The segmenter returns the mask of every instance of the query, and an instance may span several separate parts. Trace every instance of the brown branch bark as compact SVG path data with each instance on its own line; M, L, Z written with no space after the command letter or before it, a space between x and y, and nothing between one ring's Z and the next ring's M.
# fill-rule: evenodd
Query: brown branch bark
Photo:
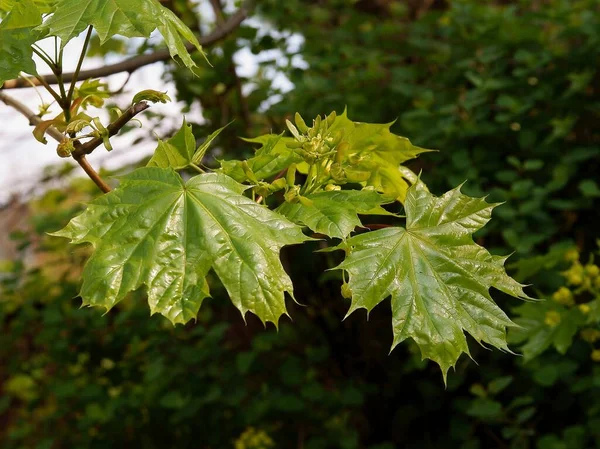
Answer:
M107 126L109 137L116 135L131 119L141 112L149 108L148 102L140 102L130 107L118 118L113 122ZM103 139L100 137L96 137L84 143L80 143L79 141L74 141L75 151L73 151L72 155L77 161L77 158L90 154L103 143Z
M171 57L168 49L162 49L151 53L132 57L118 63L94 69L86 70L79 72L79 79L84 79L104 77L123 72L131 73L144 66L158 62L165 61ZM217 42L223 39L233 32L248 16L251 2L247 2L242 6L224 23L218 24L216 29L211 33L198 39L202 46L208 46ZM42 84L36 77L31 77L26 79L19 79L7 80L0 89L5 89L28 88L34 86L38 86ZM48 74L41 77L47 84L58 84L57 76L52 74ZM72 81L74 77L74 73L66 73L61 76L64 83L68 83ZM188 51L192 51L196 48L189 43L185 45Z
M25 105L19 101L7 95L0 91L0 101L13 108L16 110L28 119L31 126L35 126L43 120L34 112ZM46 132L48 135L58 142L61 142L65 137L62 133L55 128L56 127L50 126Z
M90 165L85 156L86 155L81 155L81 156L74 158L92 181L105 193L111 192L111 188L104 181L91 165Z
M244 123L245 130L248 131L251 125L250 111L245 97L242 91L242 84L237 72L235 63L232 58L228 69L232 76L237 97L239 102L240 114ZM224 26L231 19L225 20L225 16L221 2L221 0L210 0L211 5L215 14L217 25ZM225 122L220 125L223 126L226 122Z

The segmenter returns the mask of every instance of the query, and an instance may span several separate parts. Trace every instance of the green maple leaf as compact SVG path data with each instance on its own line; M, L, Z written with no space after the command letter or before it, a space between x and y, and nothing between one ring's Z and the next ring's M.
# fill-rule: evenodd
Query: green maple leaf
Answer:
M362 225L357 214L369 214L390 215L386 210L380 207L384 201L377 192L366 190L346 190L342 191L325 191L305 196L309 201L305 203L284 203L276 210L293 221L308 226L312 231L336 238L345 239L355 228Z
M392 123L384 124L375 124L355 122L348 119L346 111L341 115L337 117L328 132L332 135L342 131L344 149L338 160L342 165L342 167L371 173L370 178L361 184L368 186L372 186L389 198L404 201L409 184L405 180L399 167L403 163L417 157L422 153L433 151L415 146L407 138L393 134L390 130Z
M69 238L75 243L89 242L96 249L84 268L81 294L84 304L102 306L109 309L125 297L127 293L143 285L147 287L151 313L161 313L174 323L184 323L195 317L204 298L210 296L206 276L211 267L225 286L234 304L244 316L249 310L263 321L277 323L281 315L286 313L284 293L293 294L293 286L279 259L279 251L283 246L300 243L307 240L297 225L242 195L246 188L225 175L212 173L196 176L185 183L173 169L148 167L139 169L124 177L119 188L91 202L86 210L55 235Z
M152 32L157 29L163 37L172 57L179 56L188 68L197 67L184 45L184 39L193 44L198 51L204 55L201 46L191 30L171 11L162 5L156 0L60 0L56 6L55 12L43 25L49 29L49 35L60 37L62 46L81 33L87 26L92 25L98 34L102 45L115 35L121 35L127 37L149 37Z
M225 127L219 129L210 134L197 149L195 145L196 141L192 131L191 125L188 125L184 119L180 130L172 137L166 141L159 141L159 144L147 165L149 167L157 167L166 168L183 169L189 166L199 164L210 145L218 135L222 132Z
M4 20L0 24L0 62L0 87L6 80L15 78L19 76L20 72L25 72L31 74L37 74L35 63L33 60L33 51L31 46L42 37L42 32L33 29L42 22L42 12L32 0L24 0L11 5L10 11Z
M196 149L195 142L195 138L192 132L192 126L187 124L184 118L181 128L171 138L166 141L160 140L154 154L146 166L153 167L181 169L185 168L191 163L193 155Z
M405 202L406 228L396 227L387 228L352 237L337 248L347 250L347 258L336 268L346 270L350 276L348 285L352 298L349 314L362 307L369 311L390 295L392 304L393 347L408 338L413 338L420 348L424 358L430 358L439 364L445 379L448 369L454 365L463 352L469 354L464 330L480 343L486 343L503 350L508 350L506 339L506 327L515 325L494 302L489 293L489 288L494 287L510 295L521 298L528 298L521 285L507 275L504 269L505 258L491 255L487 250L473 242L471 234L489 222L494 205L481 198L472 198L462 194L458 187L437 198L428 192L422 182L419 181L409 188Z
M275 175L290 166L291 164L301 162L302 158L285 145L294 141L293 138L282 137L282 135L269 134L253 138L245 138L244 140L251 143L257 143L261 145L256 151L255 155L246 161L248 165L258 180L263 180ZM246 182L248 178L242 167L242 162L237 160L221 161L221 171L231 177L240 182Z

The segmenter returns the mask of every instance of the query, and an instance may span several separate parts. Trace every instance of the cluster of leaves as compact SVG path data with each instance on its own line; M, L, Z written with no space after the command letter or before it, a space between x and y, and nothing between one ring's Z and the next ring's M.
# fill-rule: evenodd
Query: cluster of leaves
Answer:
M197 65L191 58L182 40L182 38L192 43L198 51L203 52L197 39L187 26L171 11L163 6L156 0L114 0L107 2L96 0L20 0L1 2L0 8L7 13L0 25L0 60L4 61L0 68L0 87L6 80L18 77L23 72L36 76L37 72L33 58L34 52L40 52L35 43L49 37L59 38L61 49L89 26L93 26L99 37L101 44L115 35L130 37L149 37L153 31L159 30L172 56L178 56L187 67L193 68Z
M211 294L205 277L212 268L244 317L249 310L263 321L278 324L281 315L287 314L284 293L294 296L292 283L278 258L281 247L308 241L300 226L327 237L343 239L336 248L346 251L346 258L338 267L350 276L342 285L342 295L353 300L349 313L363 307L369 311L391 294L395 346L409 337L417 341L423 356L439 363L444 377L463 352L469 354L465 331L479 341L507 351L506 328L513 323L494 303L488 291L492 286L517 298L527 298L520 285L504 272L504 258L491 255L470 236L489 221L494 206L484 200L466 197L457 188L436 199L415 175L410 188L398 165L425 151L389 131L389 125L356 123L334 113L324 118L317 117L310 128L298 114L295 126L288 122L293 139L270 135L257 138L263 145L250 160L225 162L220 173L201 173L185 182L175 170L191 166L202 172L201 158L212 138L197 149L189 126L184 122L179 132L166 142L161 142L149 165L122 178L118 189L89 203L86 211L55 235L69 238L75 243L90 242L96 250L84 268L81 293L85 305L103 306L108 310L143 284L147 287L151 313L160 313L175 323L184 323L196 317L203 300ZM406 215L406 227L393 226L348 238L357 226L362 226L357 214L392 215L380 205L402 198ZM274 212L261 204L267 197L281 191L284 201ZM306 172L302 183L297 185L296 169ZM362 189L341 189L352 184L362 184ZM251 189L250 198L243 193Z
M295 86L266 112L275 118L284 115L286 107L314 115L324 108L349 106L359 121L381 121L398 116L393 129L419 145L442 150L420 161L424 179L433 191L444 191L468 179L465 191L473 196L489 193L492 201L507 201L490 225L480 234L490 247L517 252L517 256L530 256L546 251L548 242L569 238L577 231L584 247L593 245L595 237L582 230L594 228L600 193L597 179L600 157L598 124L598 70L600 17L597 0L552 0L541 6L535 1L485 2L473 0L438 2L428 11L411 11L406 2L394 1L376 2L316 1L290 0L283 7L275 0L260 2L260 10L277 28L302 34L306 41L297 54L306 62L305 67L278 65ZM291 58L299 58L278 39L270 44Z
M279 331L263 329L258 321L250 317L246 326L226 304L227 292L214 283L213 300L206 301L193 325L173 327L160 317L148 318L144 292L132 293L101 321L95 311L65 299L77 294L80 271L88 250L69 251L65 241L48 236L47 232L60 226L95 193L92 183L76 180L64 191L52 190L30 205L33 233L15 233L14 238L21 248L21 257L3 266L0 278L0 358L7 361L0 371L0 418L4 424L0 433L5 448L48 448L57 445L98 448L108 445L159 448L176 444L182 447L293 447L300 440L308 449L323 449L328 447L390 449L409 442L414 447L443 444L469 448L490 447L500 438L514 449L530 448L533 442L543 449L594 447L600 439L597 432L600 415L592 406L600 364L591 362L589 347L580 339L562 356L548 351L524 365L519 358L509 358L475 347L471 353L482 362L479 367L465 360L443 390L437 371L422 361L415 343L389 357L384 349L388 315L379 308L372 312L369 324L354 315L340 324L337 309L322 308L323 303L335 304L337 280L321 281L316 291L313 284L320 267L295 266L293 272L308 277L299 286L310 306L295 309L295 323L282 322ZM437 435L424 437L416 423L428 417L439 422ZM292 258L305 258L311 249L298 246ZM39 268L24 264L24 260L39 259Z
M572 248L563 252L565 261L570 264L569 268L561 273L566 285L560 286L551 296L552 300L541 304L525 304L513 310L517 316L515 322L522 327L511 330L509 341L517 344L523 343L521 350L526 361L533 359L549 348L554 347L560 354L565 354L573 344L573 339L577 336L591 345L590 358L596 362L600 362L600 351L596 344L600 339L600 269L594 262L593 253L589 261L584 265L579 261L580 255L577 249Z

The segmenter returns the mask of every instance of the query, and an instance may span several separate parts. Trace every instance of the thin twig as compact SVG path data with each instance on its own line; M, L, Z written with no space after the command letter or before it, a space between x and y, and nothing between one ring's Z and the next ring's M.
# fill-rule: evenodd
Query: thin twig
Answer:
M242 90L242 84L237 72L235 62L231 59L228 69L234 81L235 91L239 101L240 112L246 132L250 128L251 124L250 112L248 104ZM223 26L226 22L221 0L210 0L211 5L215 15L216 21L219 26Z
M25 105L19 101L7 95L0 91L0 100L9 106L16 110L28 119L31 126L35 126L39 124L42 120L39 116ZM61 142L65 137L62 133L52 126L47 129L46 133L51 137L58 142Z
M123 72L131 73L144 66L158 62L165 61L171 58L171 56L168 49L162 49L151 53L132 57L118 63L88 70L81 71L79 74L79 79L99 78ZM218 27L211 33L198 39L199 43L203 46L208 46L222 40L234 31L248 16L251 6L252 1L247 1L244 5L237 10L229 19L226 23ZM30 84L21 79L6 80L4 85L0 87L2 89L29 88ZM58 84L57 75L44 75L42 78L49 84ZM65 73L62 76L64 82L72 82L75 73ZM188 51L193 51L196 47L188 42L185 46ZM35 85L40 85L41 82L35 78L30 78Z
M86 173L91 180L105 193L111 192L111 189L89 163L84 154L74 158Z
M113 122L107 126L109 137L111 137L116 134L135 116L141 112L149 108L148 102L140 102L130 107ZM72 154L74 158L76 158L91 153L104 142L103 141L102 137L97 137L89 141L75 145L75 150Z

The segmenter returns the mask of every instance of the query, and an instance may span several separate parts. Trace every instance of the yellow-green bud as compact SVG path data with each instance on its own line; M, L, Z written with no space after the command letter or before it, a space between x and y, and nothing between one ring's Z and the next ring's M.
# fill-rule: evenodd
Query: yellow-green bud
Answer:
M578 260L579 260L579 253L576 249L572 248L565 252L564 257L565 260L569 262L574 262Z
M341 293L344 299L351 299L352 297L352 293L349 287L349 283L348 285L346 282L344 282L341 287Z
M270 192L276 192L283 189L287 186L287 182L286 179L282 178L278 178L272 182L269 188Z
M559 312L554 310L553 310L546 312L545 316L544 323L550 327L555 327L559 324L561 320L561 316Z
M346 175L345 171L339 163L333 163L330 169L330 174L333 180L339 183L345 183L346 181Z
M362 182L366 181L371 177L371 173L366 171L354 170L350 169L346 169L345 171L347 180L351 182Z
M258 184L253 187L255 193L258 195L265 197L269 196L272 192L271 191L271 186L269 183L262 181L261 180Z
M327 184L325 187L325 191L334 191L341 190L341 188L339 185L331 184Z
M295 122L297 127L299 131L303 134L307 133L308 129L308 127L305 122L301 115L297 112L295 114Z
M313 205L313 201L310 199L304 196L299 195L298 198L299 202L303 205L309 207Z
M73 142L71 139L64 139L58 144L57 149L56 151L58 156L62 158L66 158L70 157L72 152L75 150Z
M286 119L286 124L292 135L298 140L302 139L301 138L300 134L297 129L290 121Z
M332 126L335 121L336 117L336 112L334 111L328 115L326 119L327 126L328 128Z
M291 149L297 149L302 147L303 146L303 142L297 141L294 141L286 143L286 146Z
M589 314L591 310L591 307L587 304L580 304L578 307L579 310L585 315Z
M585 273L589 276L593 278L597 277L600 273L600 269L597 265L593 264L589 264L585 266Z
M561 287L552 295L552 299L557 303L570 306L575 304L573 298L571 291L565 287Z
M247 178L251 181L255 183L259 183L253 171L250 167L247 161L242 161L241 164L243 170Z
M600 362L600 349L596 349L591 352L591 359L595 362Z
M291 164L288 168L286 174L286 179L287 185L291 187L295 185L296 164Z
M319 132L321 126L322 120L320 115L318 115L314 121L313 128L314 132L314 136L313 137Z
M297 203L299 200L299 196L300 186L296 185L292 187L284 194L284 198L286 202L293 203Z

